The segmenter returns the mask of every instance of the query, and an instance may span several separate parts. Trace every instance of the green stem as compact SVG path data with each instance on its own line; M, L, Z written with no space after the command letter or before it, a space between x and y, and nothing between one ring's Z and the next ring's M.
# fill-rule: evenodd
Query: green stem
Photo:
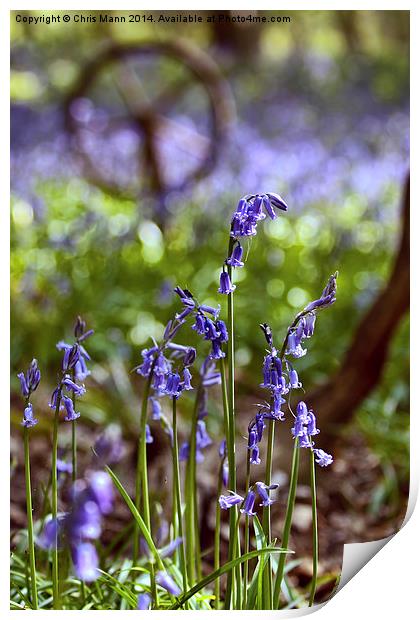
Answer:
M295 500L298 477L299 463L299 440L297 436L294 443L294 447L292 459L291 475L285 521L283 530L282 543L282 548L287 548L288 546ZM281 585L283 580L286 558L286 554L282 554L279 560L275 583L274 594L273 598L275 607L279 608L280 604Z
M148 482L147 459L146 428L147 420L148 401L153 373L156 361L156 358L152 365L147 381L143 395L140 418L140 426L138 444L138 451L136 477L135 496L135 506L142 515L148 532L151 537L151 526ZM152 562L149 565L152 596L156 607L158 607L158 596L155 578L155 568ZM137 522L135 525L133 549L133 566L136 565L139 557L139 538L140 532Z
M197 489L196 470L196 437L198 413L198 406L201 395L201 384L197 390L193 413L189 444L189 453L186 470L186 482L185 486L186 506L186 538L185 542L187 551L187 566L188 578L190 583L194 582L199 569L197 565L196 549L198 546L198 553L200 554L199 540L196 536L198 517L196 502Z
M229 439L230 437L229 399L228 395L225 362L223 357L220 360L221 379L222 395L223 399L224 419L228 460L229 480L229 486L230 488L232 474L231 470L232 456L232 451ZM224 606L225 609L229 609L231 596L234 585L234 571L232 567L228 574ZM234 531L232 536L232 531L230 528L229 541L229 555L231 552L231 548L234 537ZM231 524L231 518L234 513L234 506L229 510L230 526ZM236 475L234 471L232 475Z
M151 534L149 497L148 494L147 457L146 430L148 402L153 371L153 368L150 372L143 395L141 408L139 436L138 441L137 466L136 474L135 497L135 505L137 509L141 514L148 530ZM133 565L136 565L139 557L139 529L136 523L134 532L133 555ZM143 510L141 510L141 504L143 504ZM142 502L141 494L143 498Z
M270 487L271 484L272 466L275 429L275 420L270 420L268 428L267 449L265 480L265 484ZM271 558L269 555L264 572L264 582L266 587L264 588L263 595L266 609L272 609L272 581ZM265 536L267 545L271 544L271 506L265 506L263 510L263 529Z
M38 601L36 575L35 554L33 528L32 499L30 465L29 434L29 430L26 426L24 429L24 446L25 468L26 503L27 507L27 518L28 538L29 558L31 577L31 601L33 609L38 609Z
M309 608L314 604L315 595L317 586L318 560L319 551L318 544L318 531L317 508L316 482L315 469L315 456L313 450L311 450L311 470L310 468L311 479L312 512L312 523L313 545L313 573L309 601Z
M243 609L246 609L247 601L248 579L248 574L249 564L247 560L244 564L244 578ZM244 551L245 556L249 551L249 542L250 538L249 531L249 517L247 514L245 517L245 528ZM247 450L247 461L246 478L245 489L247 490L250 485L250 452L251 451Z
M175 395L172 400L172 421L173 437L172 446L173 472L175 491L176 508L178 519L178 531L182 541L179 547L181 564L181 569L183 580L183 590L185 594L188 589L188 583L185 552L185 543L183 533L182 503L181 496L180 474L179 465L179 454L177 430L177 415L176 408L177 400Z
M59 390L57 394L57 402L55 410L53 432L52 461L51 481L52 497L52 519L57 523L58 501L57 470L58 434L59 418L59 409L61 401L61 390ZM58 541L57 537L58 531L58 526L56 529L56 539L52 549L52 572L53 594L53 609L60 609L59 580L58 553Z
M217 490L216 511L215 529L214 548L214 571L218 570L220 566L220 537L221 515L221 510L219 500L222 491L223 477L223 467L224 459L222 459L219 470ZM218 577L215 581L215 586L214 590L215 596L214 609L218 611L220 604L220 580Z
M72 482L74 483L77 478L77 445L76 424L76 420L73 420L71 424L72 424ZM74 410L76 405L76 398L74 390L72 396ZM75 381L75 371L76 370L72 369L72 380Z

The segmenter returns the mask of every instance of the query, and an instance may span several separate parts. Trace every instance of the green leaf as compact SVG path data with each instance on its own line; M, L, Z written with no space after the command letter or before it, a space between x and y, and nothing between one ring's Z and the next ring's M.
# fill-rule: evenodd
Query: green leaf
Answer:
M178 599L176 604L172 605L170 609L177 609L198 592L219 577L237 566L247 561L260 556L261 555L269 553L293 553L292 551L276 547L268 547L264 549L252 551L238 558L236 558L225 564L217 570L208 575L186 593Z
M106 471L108 472L117 489L124 500L133 516L148 546L151 553L162 571L164 567L158 551L154 543L146 525L143 520L135 505L115 473L111 470L109 466L105 466Z

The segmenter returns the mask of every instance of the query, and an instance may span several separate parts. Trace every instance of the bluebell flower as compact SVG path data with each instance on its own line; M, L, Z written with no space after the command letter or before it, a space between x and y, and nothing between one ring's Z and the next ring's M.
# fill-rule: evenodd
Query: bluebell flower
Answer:
M93 544L88 542L84 542L72 546L72 558L75 570L76 576L83 581L88 582L95 581L100 575L98 570L99 562L96 550Z
M34 416L33 411L33 407L31 403L28 403L24 410L23 416L22 425L27 428L30 428L34 426L38 423L38 421Z
M244 262L242 262L243 249L241 245L238 243L234 248L231 255L227 260L226 258L226 264L230 265L232 267L236 268L240 268L244 266Z
M298 373L295 369L291 368L289 371L289 388L294 389L298 389L302 387L302 383L300 382L299 381Z
M146 593L142 593L138 595L137 602L137 610L148 610L150 609L150 605L152 600L150 594Z
M268 506L272 504L275 500L271 499L268 492L271 490L277 489L279 485L277 484L267 485L262 482L256 482L255 486L262 500L261 506Z
M312 442L311 440L309 434L308 436L308 431L306 427L304 427L303 431L304 431L302 435L299 435L299 446L302 448L312 448L314 444L313 440Z
M211 341L212 347L210 355L211 360L212 359L220 359L225 357L225 353L222 351L221 344L222 344L220 340L219 339L215 339Z
M166 385L164 390L167 395L174 396L178 397L179 393L180 377L178 373L170 372L167 377L166 381Z
M101 535L101 512L97 504L90 496L89 490L88 489L77 495L73 508L66 520L66 525L69 535L69 539L76 542L80 539L88 539L95 540Z
M182 537L177 537L162 549L158 551L161 558L164 558L171 557L175 551L183 541Z
M21 392L23 397L26 398L29 396L29 390L28 386L26 382L25 374L21 371L17 376L19 379L21 387Z
M156 583L166 590L170 595L177 596L181 594L181 590L167 572L163 571L159 571L156 575Z
M41 374L39 369L37 360L33 359L25 375L22 371L17 375L19 379L20 383L22 396L25 398L28 398L32 392L36 390L40 382Z
M273 403L271 412L276 420L283 421L284 419L284 413L281 409L281 406L286 402L282 395L282 390L273 390Z
M307 350L302 348L299 338L298 338L295 330L289 333L287 340L287 348L285 354L287 355L291 355L296 358L302 357L307 354Z
M229 338L229 337L226 325L224 321L222 320L217 320L216 323L216 329L218 333L218 340L223 343L227 342Z
M197 423L196 440L197 444L197 448L201 450L209 446L213 443L210 437L207 432L206 427L204 420L198 420Z
M182 461L188 461L190 449L189 442L184 442L180 445L179 450L179 460Z
M312 436L320 433L319 429L316 428L316 418L312 410L309 410L308 414L308 418L307 429L308 435Z
M36 540L37 545L41 548L48 551L54 549L56 546L60 548L61 542L61 535L63 531L63 523L65 519L65 515L61 514L55 519L48 517L45 522L43 529L41 533Z
M246 236L252 236L256 234L257 230L256 226L259 221L265 219L266 215L263 212L263 207L270 218L275 220L276 216L275 208L279 209L283 211L287 211L287 206L283 199L278 194L272 193L264 194L251 194L244 197L240 200L232 218L231 229L231 236L235 238Z
M80 396L86 393L86 389L85 389L84 385L79 385L77 384L68 377L65 377L62 382L62 386L64 386L66 390L71 391L77 396Z
M260 464L261 460L259 456L259 449L258 445L254 445L256 446L253 446L250 452L250 463L256 465Z
M226 294L231 294L236 289L236 285L232 284L229 276L228 272L227 272L223 270L221 273L220 278L220 286L218 290L219 293Z
M264 414L260 412L256 414L255 421L255 427L257 434L257 438L258 442L262 442L263 432L265 428L264 418Z
M219 498L219 502L221 509L226 510L231 508L231 507L241 503L245 500L245 499L238 494L230 491L230 495L221 495Z
M152 420L159 420L161 416L162 412L162 410L160 402L156 397L149 397L152 407Z
M205 313L210 314L215 318L217 318L219 314L221 308L219 303L217 307L218 308L211 307L213 306L204 305L200 305L198 309L200 313Z
M227 453L227 446L226 439L224 439L220 442L218 452L221 459L226 457Z
M91 498L97 505L102 514L109 514L112 510L114 499L114 489L112 481L108 473L101 471L96 471L87 476L89 493Z
M254 491L253 490L249 490L245 498L243 506L240 510L241 513L245 514L249 517L257 515L256 514L253 510L256 497L256 495Z
M62 395L62 400L64 404L67 414L64 419L66 420L64 421L73 421L79 418L80 417L80 413L75 411L74 408L73 401L68 396Z
M192 327L192 329L196 331L199 335L205 335L206 333L206 318L203 314L199 313L198 312L195 316L195 323Z
M253 448L257 445L258 437L257 432L254 426L249 430L248 437L248 449L252 449Z
M328 454L321 449L314 449L313 451L316 457L316 461L321 467L325 467L330 465L333 461L333 457L329 454Z
M304 337L309 338L313 336L316 318L316 314L314 313L310 313L306 315L305 320Z
M207 340L214 340L219 338L219 333L214 322L210 319L206 317L205 320L205 335L204 339Z
M191 366L194 362L196 358L196 349L192 347L188 347L183 359L183 363L184 367L186 367Z

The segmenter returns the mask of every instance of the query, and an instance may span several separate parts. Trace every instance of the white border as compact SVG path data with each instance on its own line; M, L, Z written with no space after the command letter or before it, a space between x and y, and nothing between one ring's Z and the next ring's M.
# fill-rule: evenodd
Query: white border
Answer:
M393 538L391 542L352 579L352 583L318 611L319 618L325 620L347 620L360 613L365 617L380 616L381 620L394 619L397 613L400 617L412 618L414 609L418 614L418 552L420 515L418 506L410 520L417 497L420 466L420 451L414 440L420 433L418 416L416 411L411 420L411 470L410 503L404 529ZM76 10L81 8L79 3L69 2L39 3L25 1L13 2L9 0L6 6L0 5L1 34L0 41L1 56L0 75L2 87L0 115L3 143L1 162L0 250L2 342L0 361L0 381L1 413L4 425L8 410L9 374L8 352L9 348L9 311L6 303L9 279L9 104L7 84L9 77L9 10ZM419 13L414 2L366 1L349 3L324 0L315 7L313 2L301 2L294 0L289 7L266 1L262 6L267 10L328 10L411 10L411 30L413 34L411 43L412 67L418 68ZM142 3L125 1L121 10L192 10L220 10L224 9L255 10L255 2L232 2L224 3L213 0L210 7L207 3L196 3L193 9L191 2L161 3L146 2ZM9 553L9 533L8 512L3 510L1 514L1 555L0 606L7 614L12 613L9 609L9 569L7 560ZM0 439L4 465L2 480L1 497L3 505L9 505L8 455L9 451L8 432L2 431ZM420 129L416 112L419 108L419 96L418 77L412 74L412 134L420 136ZM413 205L412 236L417 232L420 204L416 179L412 178ZM412 403L419 403L418 363L415 355L412 365L412 376L418 380L412 382ZM116 10L115 2L105 1L101 2L87 2L82 10ZM411 328L411 348L415 354L415 343L419 341L420 322L414 319ZM412 242L412 276L414 285L420 245ZM171 615L189 612L154 612L155 617L167 618ZM419 286L413 286L414 308L418 307ZM261 612L217 612L223 616L229 614L255 615ZM412 161L416 162L417 148L412 145ZM280 617L285 618L290 614L282 611ZM263 613L277 616L278 612ZM289 615L303 615L295 611ZM40 610L39 614L51 613Z

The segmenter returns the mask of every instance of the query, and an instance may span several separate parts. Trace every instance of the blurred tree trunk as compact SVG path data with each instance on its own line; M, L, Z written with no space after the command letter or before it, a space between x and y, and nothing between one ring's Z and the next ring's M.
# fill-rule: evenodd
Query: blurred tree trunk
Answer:
M408 176L404 189L402 205L402 228L399 247L391 275L386 286L376 299L361 321L354 335L353 341L336 375L327 383L309 394L306 400L317 414L322 432L323 440L336 434L336 430L350 420L355 411L379 382L387 357L392 338L401 320L409 309L409 179Z

